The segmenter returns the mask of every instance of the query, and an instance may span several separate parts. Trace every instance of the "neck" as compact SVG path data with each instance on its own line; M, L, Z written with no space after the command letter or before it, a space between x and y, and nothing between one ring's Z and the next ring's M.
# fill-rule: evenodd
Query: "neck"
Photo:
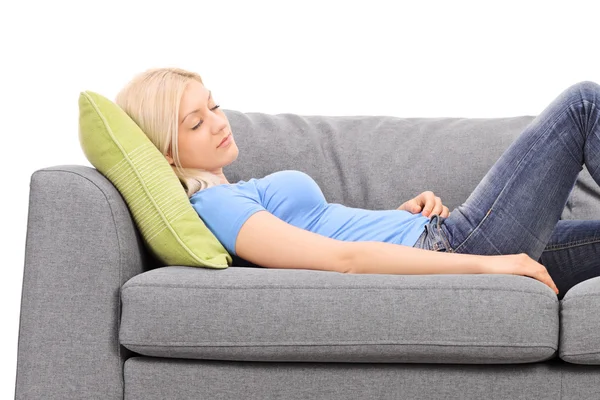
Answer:
M223 173L222 168L220 171L214 172L212 172L220 178L220 184L230 184L227 179Z

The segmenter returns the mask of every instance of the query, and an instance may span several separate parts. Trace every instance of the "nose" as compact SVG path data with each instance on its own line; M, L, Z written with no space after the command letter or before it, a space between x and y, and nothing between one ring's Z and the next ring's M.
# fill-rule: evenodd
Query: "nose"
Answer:
M217 134L221 132L226 129L228 125L227 120L225 116L218 115L214 113L211 113L211 117L212 119L211 123L212 131L213 134Z

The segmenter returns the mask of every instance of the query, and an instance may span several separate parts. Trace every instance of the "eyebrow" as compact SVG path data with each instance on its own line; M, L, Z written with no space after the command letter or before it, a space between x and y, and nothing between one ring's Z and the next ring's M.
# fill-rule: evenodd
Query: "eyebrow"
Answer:
M197 109L192 111L185 116L180 123L183 123L187 117L188 116L196 112L200 111L200 109ZM209 95L207 101L207 105L210 100L212 95L212 93L209 89Z

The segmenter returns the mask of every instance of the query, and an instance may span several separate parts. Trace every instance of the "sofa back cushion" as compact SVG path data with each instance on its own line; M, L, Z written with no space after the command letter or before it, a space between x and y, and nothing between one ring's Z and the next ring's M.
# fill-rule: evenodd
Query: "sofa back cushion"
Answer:
M235 110L224 110L229 119L239 152L237 160L222 169L230 182L261 177L278 170L297 169L309 174L320 186L328 202L339 203L352 207L372 209L394 209L423 191L433 190L451 210L464 202L493 164L534 118L530 116L498 118L403 118L387 116L305 116L287 113L274 115L254 112L243 113ZM600 219L600 190L584 167L562 215L562 219Z

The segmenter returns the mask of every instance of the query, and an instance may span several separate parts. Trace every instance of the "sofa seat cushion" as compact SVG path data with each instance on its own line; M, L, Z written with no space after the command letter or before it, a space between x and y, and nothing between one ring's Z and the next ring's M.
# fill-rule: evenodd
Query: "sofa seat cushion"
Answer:
M123 346L142 355L173 358L246 361L440 363L485 364L538 362L553 358L557 349L559 332L559 300L546 285L532 278L514 275L461 274L427 275L347 274L329 271L233 267L223 270L201 269L184 266L170 266L147 271L128 280L121 288L122 310L119 338Z
M576 364L600 365L600 277L595 277L581 282L570 289L565 295L561 302L560 307L561 318L560 322L561 326L559 342L560 346L559 357L565 361Z

